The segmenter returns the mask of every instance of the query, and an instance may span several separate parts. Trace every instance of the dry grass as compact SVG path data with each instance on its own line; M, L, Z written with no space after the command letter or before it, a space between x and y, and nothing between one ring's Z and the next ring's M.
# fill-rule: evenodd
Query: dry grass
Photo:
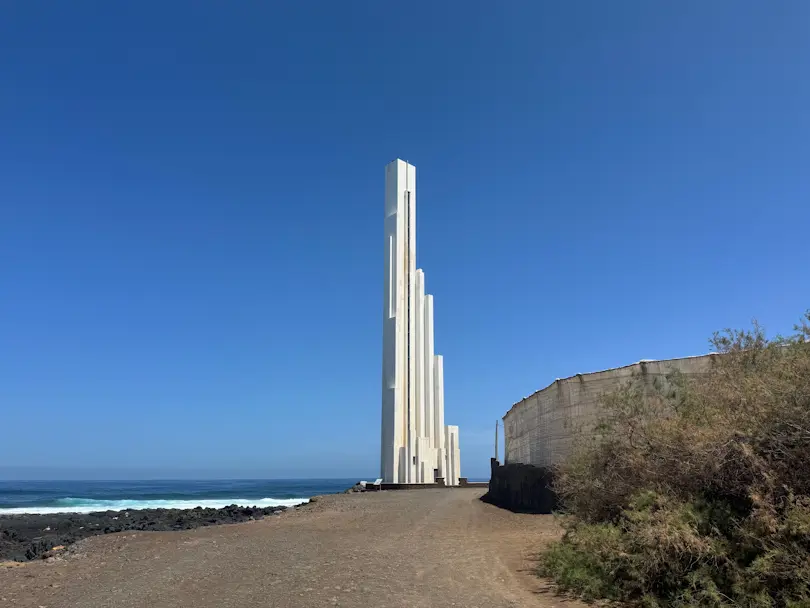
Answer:
M604 398L604 414L595 436L583 438L573 456L559 471L556 488L568 512L567 537L547 555L542 568L565 588L593 598L604 597L654 606L810 606L810 330L810 312L791 337L768 340L757 325L750 331L725 331L711 340L721 356L707 376L689 379L674 376L665 393L641 378Z

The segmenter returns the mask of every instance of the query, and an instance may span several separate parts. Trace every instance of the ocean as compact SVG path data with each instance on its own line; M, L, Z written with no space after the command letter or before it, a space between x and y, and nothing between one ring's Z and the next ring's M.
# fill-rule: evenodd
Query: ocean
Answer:
M85 513L110 510L129 510L151 508L185 508L204 507L219 508L230 505L269 507L274 506L291 506L305 502L312 496L342 492L356 483L356 479L296 479L290 480L165 480L143 481L0 481L0 515L18 514Z

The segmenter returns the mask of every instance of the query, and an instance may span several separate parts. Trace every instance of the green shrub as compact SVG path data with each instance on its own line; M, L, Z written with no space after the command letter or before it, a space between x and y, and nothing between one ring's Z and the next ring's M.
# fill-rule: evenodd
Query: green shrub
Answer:
M583 435L570 459L557 472L555 488L567 512L564 538L543 555L539 572L554 579L561 589L578 593L586 599L603 598L649 606L680 606L810 607L810 348L810 312L793 337L767 340L758 325L750 332L728 331L714 336L713 344L721 356L706 376L686 378L674 374L665 392L640 379L603 398L603 413L594 435Z
M609 525L597 524L586 524L577 529L568 529L568 542L554 544L544 555L541 564L541 573L554 578L561 589L575 591L588 600L600 598L619 599L619 589L612 583L611 556L621 554L618 550L620 538L616 529Z

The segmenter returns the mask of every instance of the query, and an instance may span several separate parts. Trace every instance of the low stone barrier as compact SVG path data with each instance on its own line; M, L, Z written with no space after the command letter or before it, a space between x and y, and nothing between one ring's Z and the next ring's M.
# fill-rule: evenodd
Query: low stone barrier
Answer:
M553 475L551 471L542 468L524 464L511 464L501 465L494 457L491 461L491 476L489 484L489 491L481 498L486 502L517 512L522 512L548 514L554 512L559 506L558 498L552 489Z

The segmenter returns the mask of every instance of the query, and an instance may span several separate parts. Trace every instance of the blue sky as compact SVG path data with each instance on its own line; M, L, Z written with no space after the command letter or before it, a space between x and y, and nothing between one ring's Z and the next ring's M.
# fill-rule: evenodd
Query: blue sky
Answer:
M39 475L111 472L117 476L375 476L379 455L384 164L399 156L419 169L418 258L436 302L436 347L445 356L446 422L461 425L462 474L486 475L496 421L515 401L558 378L636 361L703 353L712 330L759 320L773 332L786 331L810 304L808 225L810 214L810 4L803 1L571 2L411 2L403 8L380 2L31 2L4 2L0 16L0 467L30 467Z

